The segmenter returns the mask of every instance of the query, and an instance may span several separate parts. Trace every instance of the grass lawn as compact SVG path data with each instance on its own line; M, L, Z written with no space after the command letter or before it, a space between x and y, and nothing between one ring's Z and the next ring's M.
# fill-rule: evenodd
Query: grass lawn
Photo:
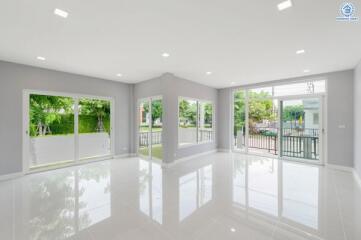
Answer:
M163 149L161 144L157 145L154 145L152 148L152 156L155 158L162 159L163 153ZM148 154L148 148L144 147L139 149L139 154L147 156Z

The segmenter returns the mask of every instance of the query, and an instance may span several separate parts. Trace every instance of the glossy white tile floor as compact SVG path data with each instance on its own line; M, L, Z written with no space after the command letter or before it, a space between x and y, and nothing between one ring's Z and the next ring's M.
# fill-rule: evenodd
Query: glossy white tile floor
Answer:
M162 170L159 165L135 158L113 160L30 175L12 181L0 182L0 240L37 239L85 239L89 240L144 239L202 239L206 240L244 239L251 240L276 239L280 240L293 239L361 240L361 191L350 173L319 167L240 154L216 153L182 163L171 169Z

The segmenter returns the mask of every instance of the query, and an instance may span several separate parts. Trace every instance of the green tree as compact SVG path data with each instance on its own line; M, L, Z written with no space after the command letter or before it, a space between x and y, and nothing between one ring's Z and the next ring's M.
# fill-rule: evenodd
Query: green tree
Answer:
M304 113L304 106L300 104L301 105L296 105L288 106L284 107L283 112L282 118L283 122L289 122L291 123L291 127L292 129L292 124L295 126L302 126Z
M250 123L254 123L259 122L265 120L274 121L276 118L276 113L274 112L274 108L273 101L271 97L268 92L263 91L258 93L256 92L249 92L249 111Z
M234 131L235 137L237 132L237 131L241 130L245 125L245 95L243 90L235 92L234 99Z
M63 115L72 113L72 108L74 103L72 98L55 96L39 95L32 94L30 97L30 110L29 114L30 120L30 136L40 136L44 135L51 134L51 130L49 126L55 122L60 122Z
M196 126L197 112L197 105L196 101L194 101L184 100L184 99L179 102L179 120L181 124L185 127L188 125L192 126L192 127Z
M163 108L162 104L162 100L153 100L151 104L152 106L152 111L151 115L152 119L152 126L153 128L157 119L158 119L162 120ZM149 112L149 104L144 104L143 108L146 113Z
M105 130L104 123L104 119L106 116L109 120L110 114L110 102L105 100L91 99L81 99L79 102L79 110L80 114L90 116L94 116L97 118L97 122L96 131L99 132L104 132Z
M204 121L206 125L206 127L211 127L212 123L213 113L213 105L210 103L205 103L204 106Z

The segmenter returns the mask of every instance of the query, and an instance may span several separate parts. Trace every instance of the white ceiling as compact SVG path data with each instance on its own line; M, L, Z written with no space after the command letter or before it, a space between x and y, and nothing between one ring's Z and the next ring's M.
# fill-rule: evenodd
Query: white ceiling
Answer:
M246 84L305 75L304 70L309 68L313 74L354 68L361 57L361 22L340 22L336 21L342 1L328 0L293 0L293 7L281 12L277 11L277 4L283 0L105 0L0 0L0 59L30 65L113 80L134 83L158 76L167 71L187 79L214 87L229 87L233 81L237 84ZM69 16L66 20L53 14L55 7L69 12ZM353 0L358 17L361 18L361 0ZM306 53L302 55L295 55L297 49L305 49ZM170 57L165 59L160 55L164 52L170 53ZM44 56L46 61L37 61L36 56ZM123 78L116 77L116 73L123 73ZM206 75L206 71L211 71L213 75Z

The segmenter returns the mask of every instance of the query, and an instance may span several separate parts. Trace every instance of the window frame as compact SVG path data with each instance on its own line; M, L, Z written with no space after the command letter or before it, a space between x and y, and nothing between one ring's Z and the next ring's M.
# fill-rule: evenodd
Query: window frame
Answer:
M212 100L204 99L200 99L189 97L178 96L177 107L177 145L178 149L180 149L195 146L206 144L214 144L215 142L215 105L213 101ZM196 143L189 143L181 144L180 139L179 141L180 112L179 105L182 100L195 101L197 106L196 123ZM211 133L212 131L211 141L199 141L199 136L198 138L199 132L200 113L199 109L200 103L208 103L212 105L212 128Z
M110 159L115 156L115 125L116 119L115 121L116 112L115 114L116 104L115 97L111 96L107 96L95 95L76 93L56 91L52 91L32 89L24 89L22 92L22 111L23 115L22 126L22 164L23 162L22 173L24 174L33 173L51 170L71 166L75 166L81 164L85 164L102 160ZM29 148L30 140L29 125L30 95L34 95L43 95L59 97L66 97L73 98L74 102L74 132L75 150L74 159L70 162L63 164L51 164L39 167L30 168ZM110 146L110 154L102 156L94 157L86 159L79 159L79 131L78 127L79 119L79 100L82 98L110 101L110 137L111 141Z

